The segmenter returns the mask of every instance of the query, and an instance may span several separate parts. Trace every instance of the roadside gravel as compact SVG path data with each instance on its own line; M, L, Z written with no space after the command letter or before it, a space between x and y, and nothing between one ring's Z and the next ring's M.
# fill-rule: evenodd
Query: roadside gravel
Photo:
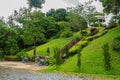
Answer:
M71 76L65 75L54 73L38 73L28 70L14 68L4 67L0 67L0 80L93 80L89 78L84 78L75 76Z

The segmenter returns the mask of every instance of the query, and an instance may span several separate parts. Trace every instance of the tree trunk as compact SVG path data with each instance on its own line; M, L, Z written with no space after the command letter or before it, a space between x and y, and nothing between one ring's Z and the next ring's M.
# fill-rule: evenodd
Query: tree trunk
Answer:
M33 51L34 55L34 59L36 63L36 56L37 58L36 53L36 37L34 37L34 53Z

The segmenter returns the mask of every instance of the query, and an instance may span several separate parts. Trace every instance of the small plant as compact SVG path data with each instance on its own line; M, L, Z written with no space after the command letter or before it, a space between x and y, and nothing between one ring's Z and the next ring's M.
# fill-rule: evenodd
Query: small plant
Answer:
M45 61L48 62L49 65L51 66L55 64L56 62L55 58L54 57L50 57Z
M103 49L104 53L103 51L104 59L105 63L104 66L107 71L111 69L111 64L110 63L111 59L110 61L111 56L110 56L108 43L106 43L103 47Z
M65 37L65 38L73 36L73 32L70 30L67 30L63 31L60 35L60 37Z
M120 51L120 36L115 38L114 39L112 42L112 49L116 51Z
M88 36L90 37L86 37L85 40L90 41L92 41L94 39L93 36Z
M88 32L85 30L83 30L79 33L81 33L82 37L84 37L88 35Z
M81 51L80 53L81 49L78 49L77 52L78 57L77 55L78 59L77 65L80 70L81 62Z
M50 54L50 51L49 46L46 51L47 52L47 56L51 55Z
M79 48L84 48L88 43L88 41L81 41L77 43L78 44L69 49L70 56L71 55L73 55L77 53L77 50L79 50Z
M66 57L67 59L69 56L69 50L67 45L65 49Z
M19 60L21 60L22 55L24 57L28 57L28 54L26 52L22 51L16 54L16 55Z
M56 65L58 65L62 64L63 60L62 61L62 56L59 49L58 48L54 48L54 57L56 61Z

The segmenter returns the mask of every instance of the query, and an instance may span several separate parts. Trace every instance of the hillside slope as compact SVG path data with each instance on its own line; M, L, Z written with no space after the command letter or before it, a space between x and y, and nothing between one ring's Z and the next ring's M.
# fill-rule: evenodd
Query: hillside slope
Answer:
M56 48L61 48L62 47L71 40L74 38L71 37L69 38L61 38L52 40L45 44L41 45L37 47L37 55L45 56L47 52L46 53L48 47L50 50L51 55L50 53L51 56L53 53L53 48L58 47ZM33 56L33 50L27 52L30 57Z
M115 37L120 36L120 27L117 27L113 29L108 31L108 33L101 37L94 40L87 45L89 46L87 46L83 49L81 53L82 53L81 58L81 69L78 71L78 69L76 65L77 65L77 55L70 57L66 60L66 62L59 67L58 71L69 72L77 72L83 73L98 74L105 74L116 75L120 75L120 54L112 50L110 46L110 49L110 51L109 51L111 55L111 60L112 70L108 71L105 71L104 68L104 59L102 47L104 44L109 43L109 47L111 44L112 41Z

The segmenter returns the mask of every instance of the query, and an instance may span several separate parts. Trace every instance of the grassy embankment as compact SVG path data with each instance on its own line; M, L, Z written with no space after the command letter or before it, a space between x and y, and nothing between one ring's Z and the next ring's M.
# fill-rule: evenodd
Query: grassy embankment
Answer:
M108 33L101 37L94 40L87 45L81 52L82 53L81 58L81 68L82 69L78 70L77 65L77 55L75 55L71 57L68 58L65 62L65 63L56 68L55 66L52 66L45 70L44 69L44 73L46 71L50 71L50 72L54 71L61 72L69 72L81 74L81 73L86 74L92 74L96 75L96 74L100 76L103 75L103 76L109 78L107 77L112 77L112 79L117 77L118 79L118 76L120 80L120 54L120 53L116 52L111 49L111 43L114 38L118 36L120 36L120 27L116 27L116 28L109 30ZM110 48L110 52L109 50L111 57L111 63L112 69L110 71L106 71L104 68L104 59L102 46L107 43L108 43L109 43Z
M50 40L48 40L50 41L42 45L38 46L37 45L36 51L37 49L37 55L44 56L47 54L47 48L51 49L50 50L50 56L53 56L54 53L53 50L55 47L60 48L61 48L67 44L68 42L77 37L78 37L82 36L80 34L80 32L75 32L77 33L74 33L72 37L66 38L61 38ZM28 56L31 57L33 56L33 50L31 50L27 52Z

